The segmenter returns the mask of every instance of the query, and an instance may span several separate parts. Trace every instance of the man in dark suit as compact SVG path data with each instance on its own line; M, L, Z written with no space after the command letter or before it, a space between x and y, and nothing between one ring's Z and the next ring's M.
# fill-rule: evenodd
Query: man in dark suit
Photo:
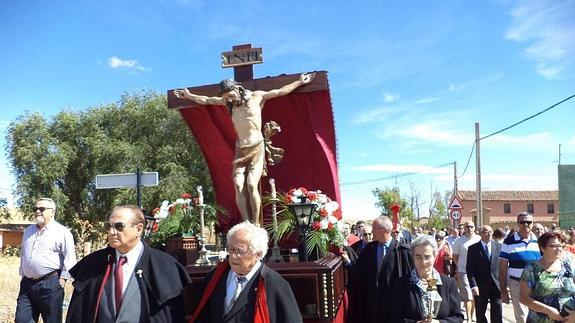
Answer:
M277 272L263 264L261 260L267 252L268 244L268 236L266 230L246 221L232 227L227 234L229 260L221 263L207 276L203 283L203 292L202 297L192 316L190 323L197 322L229 322L246 323L250 322L291 323L297 323L302 322L300 311L290 286Z
M485 314L488 302L490 305L490 322L495 323L502 323L502 306L499 279L499 261L500 245L491 239L493 231L489 225L483 225L480 231L481 240L473 245L469 246L466 267L466 271L474 298L476 307L476 319L478 323L488 323Z
M353 322L390 322L392 308L390 308L390 299L394 294L390 287L390 281L409 275L413 267L413 262L410 249L405 245L392 238L393 223L388 216L380 216L374 220L372 227L373 240L361 251L356 262L350 264L350 304L353 313L349 319Z
M67 313L66 322L102 322L151 323L170 322L181 323L185 322L185 311L183 293L184 288L190 281L185 268L173 257L161 251L149 247L142 243L141 239L145 226L145 219L141 210L135 205L116 206L104 226L108 236L109 246L90 254L77 263L69 272L74 279L74 290Z

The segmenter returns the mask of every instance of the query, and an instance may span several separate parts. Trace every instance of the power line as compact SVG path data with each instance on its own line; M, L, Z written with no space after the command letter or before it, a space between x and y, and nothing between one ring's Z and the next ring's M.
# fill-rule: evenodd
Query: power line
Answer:
M353 181L339 184L342 185L340 186L367 184L365 183L377 182L392 179L419 174L424 173L429 170L437 168L440 168L453 165L453 161L449 163L441 164L442 165L433 166L417 172L413 172L401 173L395 175L377 178L358 181Z
M480 138L478 140L482 140L490 137L512 128L522 123L531 119L548 111L569 100L575 97L575 94L572 95L537 113L526 118L507 127L495 132Z
M571 99L575 97L575 94L574 94L560 101L541 111L528 117L521 120L509 126L485 136L478 139L480 141L510 129L518 125L544 113ZM460 178L464 176L472 158L475 147L475 142L474 142L463 173L456 178Z
M474 143L471 150L468 158L467 163L461 175L456 177L458 178L462 178L465 174L467 170L470 163L471 158L472 158L475 147L475 143Z

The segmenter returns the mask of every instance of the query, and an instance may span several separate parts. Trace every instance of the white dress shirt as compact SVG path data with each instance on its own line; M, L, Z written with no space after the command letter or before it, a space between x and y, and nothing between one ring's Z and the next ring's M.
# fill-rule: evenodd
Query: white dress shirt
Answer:
M136 268L135 268L143 252L143 245L140 240L137 245L131 250L127 253L123 254L116 250L116 265L120 256L126 256L127 260L122 267L123 274L124 280L123 278L122 294L124 294L130 280L133 275Z
M234 297L236 288L237 287L236 282L236 278L237 274L231 270L230 270L227 277L226 286L227 286L226 291L225 303L223 304L229 304L233 297ZM248 274L244 276L247 280L248 283L254 275L261 266L261 261L257 261L253 268L252 268Z
M70 230L53 220L52 220L41 229L35 224L28 226L24 232L22 240L20 266L19 271L21 276L33 279L38 279L57 270L61 270L60 278L69 279L70 277L68 270L76 264L76 257L74 240Z

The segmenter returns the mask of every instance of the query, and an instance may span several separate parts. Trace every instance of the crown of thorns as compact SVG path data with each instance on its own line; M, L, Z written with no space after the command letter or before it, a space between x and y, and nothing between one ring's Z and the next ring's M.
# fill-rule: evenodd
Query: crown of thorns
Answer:
M237 86L241 86L241 83L231 79L227 79L225 80L224 80L219 83L220 93L220 94L234 90L235 87Z

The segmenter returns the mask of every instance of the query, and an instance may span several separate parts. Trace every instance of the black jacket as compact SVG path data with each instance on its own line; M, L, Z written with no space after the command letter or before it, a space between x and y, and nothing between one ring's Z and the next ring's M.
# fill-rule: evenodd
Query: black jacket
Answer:
M423 312L423 305L419 291L417 286L411 283L409 275L399 279L393 284L395 297L391 298L391 305L393 309L391 320L384 322L399 322L412 323L424 319ZM459 294L455 280L444 275L440 275L442 284L437 286L437 290L443 300L440 306L437 318L441 323L452 323L463 322L464 318L461 309Z
M383 260L382 267L378 277L377 270L377 253L378 241L371 241L360 253L356 262L349 267L350 271L348 291L349 292L350 312L348 316L348 321L365 323L376 322L392 322L390 319L392 308L390 305L390 299L394 297L394 293L391 288L390 282L404 276L408 276L413 266L413 261L410 250L407 246L396 241L392 240L388 250Z
M144 245L143 253L135 269L135 274L141 294L142 304L142 315L149 323L160 322L185 322L185 313L182 292L184 287L191 282L184 267L177 262L173 257L163 252ZM74 280L74 290L68 309L66 322L90 323L94 320L98 291L109 262L110 257L115 257L115 249L109 247L96 251L85 257L69 271ZM136 273L141 270L141 274Z
M267 306L269 313L271 323L301 323L302 319L298 305L291 288L287 281L283 278L274 270L262 264L258 272L248 281L231 310L226 314L224 314L225 305L226 283L229 270L224 273L217 284L212 294L201 313L197 321L199 323L220 323L224 322L237 323L246 323L253 322L256 296L258 282L260 278L264 278L267 301ZM203 291L214 274L214 270L205 277L201 290Z

